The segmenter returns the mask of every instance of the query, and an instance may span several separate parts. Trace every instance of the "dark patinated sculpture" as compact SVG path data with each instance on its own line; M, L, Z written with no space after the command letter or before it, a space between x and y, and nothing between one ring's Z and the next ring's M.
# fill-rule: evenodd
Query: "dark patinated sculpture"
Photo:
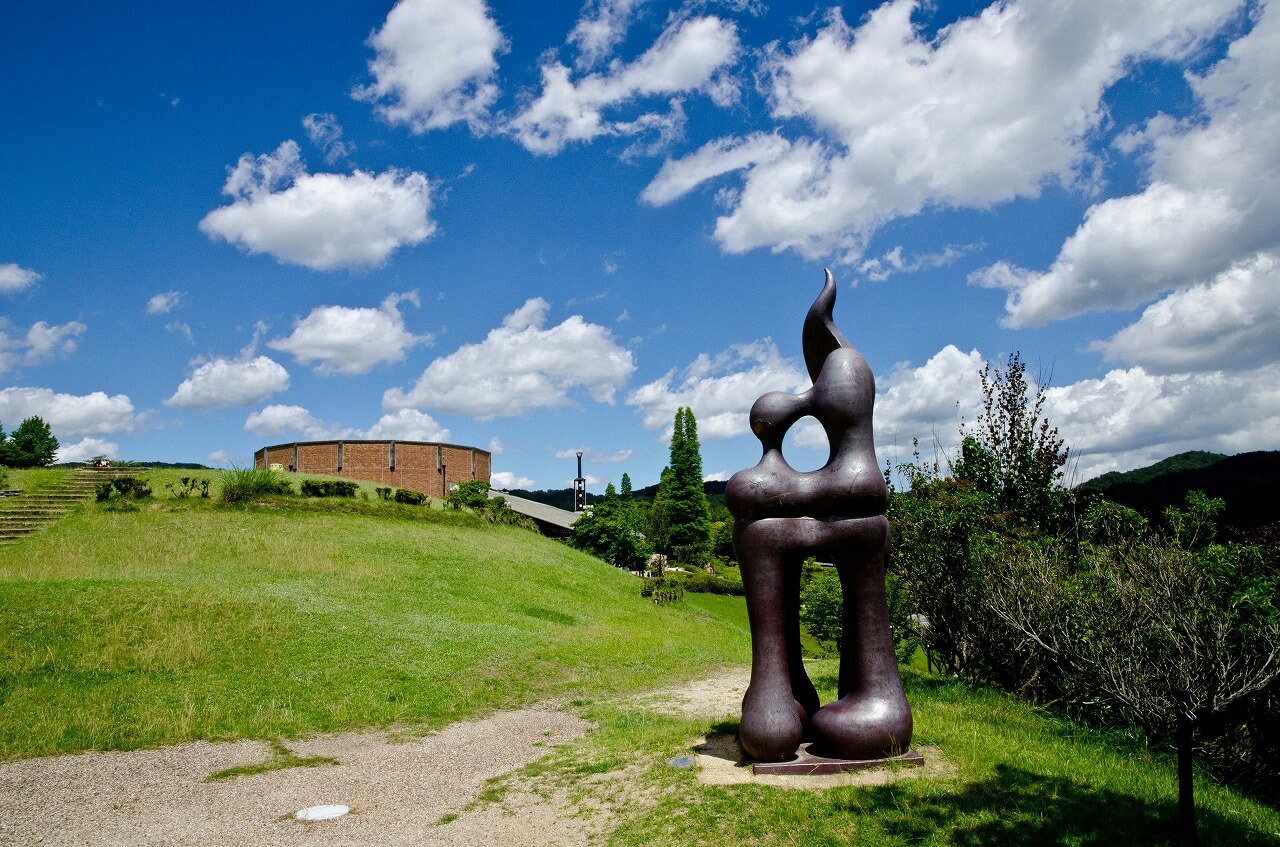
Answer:
M744 698L740 737L745 752L763 763L792 759L802 741L812 741L808 752L833 759L868 760L898 756L909 749L913 722L896 663L885 593L885 564L889 550L888 491L876 459L872 434L874 378L866 362L835 326L832 317L837 286L828 270L825 286L807 315L803 330L803 351L813 387L800 395L772 392L759 397L749 414L752 429L764 448L760 463L731 477L726 494L727 504L735 519L734 545L745 587L753 649L751 682ZM836 564L845 602L837 700L823 707L802 663L799 630L800 575L803 561L811 556ZM822 424L831 446L826 466L811 472L796 472L784 459L781 448L787 429L808 415Z

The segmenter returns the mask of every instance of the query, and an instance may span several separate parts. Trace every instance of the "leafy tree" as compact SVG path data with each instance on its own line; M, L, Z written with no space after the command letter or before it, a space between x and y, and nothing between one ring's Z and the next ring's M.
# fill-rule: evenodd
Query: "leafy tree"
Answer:
M36 415L24 420L3 443L3 463L18 468L42 467L52 464L59 445L52 433L49 424Z
M628 473L624 472L621 477L620 490L619 495L622 500L627 501L631 500L633 492L631 480Z
M841 649L843 618L843 596L841 584L838 574L834 568L818 568L801 593L800 621L810 635L821 642L835 642L837 649Z
M622 499L610 482L603 498L575 521L570 542L575 548L591 553L619 567L634 571L643 570L652 549L642 530L643 523L639 510L633 501Z
M1044 415L1045 394L1043 388L1031 385L1026 378L1026 365L1015 351L1004 369L993 369L989 361L980 373L984 405L973 432L963 434L960 457L953 469L954 478L971 483L979 491L992 496L994 510L1007 513L1014 524L1052 533L1061 528L1069 512L1070 496L1061 486L1062 469L1068 459L1069 449Z
M669 553L677 551L696 557L704 556L710 545L711 533L710 506L705 492L696 421L691 408L681 407L676 411L670 448L670 464L663 474L655 500L654 512L658 519L665 522L665 537L661 549Z
M455 509L469 508L477 510L483 510L487 507L489 500L488 494L489 488L488 482L484 480L471 480L457 484L445 497L445 504L448 508Z

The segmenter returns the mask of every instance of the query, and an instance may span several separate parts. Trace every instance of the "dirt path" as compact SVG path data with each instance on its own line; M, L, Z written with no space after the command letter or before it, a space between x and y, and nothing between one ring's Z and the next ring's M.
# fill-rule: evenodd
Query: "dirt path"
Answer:
M340 764L292 768L215 782L206 779L218 770L263 762L272 757L269 745L248 741L225 744L189 743L155 750L80 754L0 764L0 845L413 845L585 845L590 834L585 822L578 822L555 804L514 797L507 803L465 811L489 780L544 756L550 746L580 737L590 725L566 712L528 708L452 725L434 735L397 744L379 733L352 733L318 737L288 745L298 756L331 756ZM330 803L349 805L353 813L331 822L301 823L292 816L301 808Z
M488 782L545 756L551 747L582 737L591 726L574 714L547 705L450 725L432 736L400 740L378 732L326 735L288 743L290 752L299 757L330 756L337 764L289 768L217 781L207 779L221 770L269 761L274 753L268 744L252 741L218 744L199 742L152 750L77 754L0 764L0 845L107 845L111 847L309 845L540 847L583 847L607 834L615 823L610 805L586 809L562 794L507 791L499 803L475 803ZM716 785L754 784L815 791L834 786L877 784L903 778L947 776L954 772L935 750L925 750L926 768L819 777L756 777L729 730L699 739L690 749L702 783ZM629 699L632 707L699 719L710 731L718 721L736 719L748 680L746 669L733 669ZM293 817L299 809L322 804L346 804L352 813L335 820L304 824ZM644 806L638 768L590 777L628 786L617 794Z

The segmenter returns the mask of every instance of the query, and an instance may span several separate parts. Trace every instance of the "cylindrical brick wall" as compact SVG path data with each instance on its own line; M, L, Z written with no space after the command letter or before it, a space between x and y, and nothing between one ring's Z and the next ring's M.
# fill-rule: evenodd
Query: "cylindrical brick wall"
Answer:
M442 499L455 484L473 480L489 482L491 471L491 453L477 448L458 445L411 441L334 440L330 441L294 442L260 448L254 455L254 469L266 469L277 463L290 471L343 477L418 491Z

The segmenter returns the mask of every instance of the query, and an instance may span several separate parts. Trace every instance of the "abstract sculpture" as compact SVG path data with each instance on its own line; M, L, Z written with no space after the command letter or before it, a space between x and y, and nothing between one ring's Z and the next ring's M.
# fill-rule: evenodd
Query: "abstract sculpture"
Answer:
M751 681L744 698L740 737L745 752L760 762L777 762L793 758L803 741L811 741L808 753L829 759L863 762L900 756L909 750L913 722L897 668L885 594L885 565L889 549L888 492L875 455L872 432L875 380L866 362L833 324L836 283L828 270L824 288L809 311L803 326L803 351L813 387L800 395L772 391L760 397L751 408L750 426L764 448L760 463L731 477L726 494L727 504L735 519L734 545L745 588L753 650ZM799 601L802 564L810 555L836 564L843 589L843 647L839 665L838 700L823 707L802 664L799 628ZM816 472L796 472L784 459L781 448L787 430L806 415L818 419L831 445L828 463Z

